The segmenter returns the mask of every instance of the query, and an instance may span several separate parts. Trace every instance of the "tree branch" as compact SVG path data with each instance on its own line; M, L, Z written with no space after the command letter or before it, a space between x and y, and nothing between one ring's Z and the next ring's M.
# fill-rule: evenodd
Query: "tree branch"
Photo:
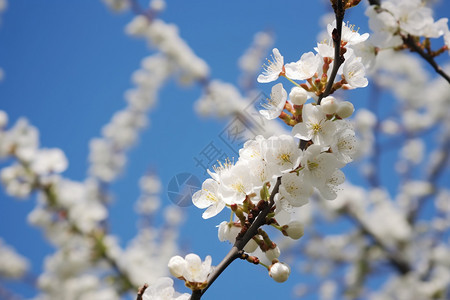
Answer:
M139 288L136 300L141 300L143 299L143 295L145 291L148 287L148 284L144 284L141 288Z
M440 156L438 161L433 163L434 164L425 180L426 182L435 183L441 174L445 171L447 166L450 159L450 136L447 136L443 142L441 148L442 155ZM416 219L419 212L425 203L427 199L429 199L438 192L438 188L433 188L433 192L417 199L417 203L415 207L411 210L408 216L408 221L412 224ZM432 165L431 158L428 163Z
M269 201L263 209L259 213L254 221L251 225L245 232L243 235L239 234L232 248L229 252L209 276L206 288L202 290L193 291L190 300L197 300L201 299L201 297L213 283L220 275L235 259L239 258L242 253L243 249L248 242L252 238L256 235L258 229L266 223L266 217L271 210L274 204L274 196L278 193L281 182L281 177L278 177L276 183L270 196Z
M409 33L406 37L402 36L403 41L406 46L413 52L417 52L420 56L432 66L437 73L441 76L450 84L450 76L443 71L442 69L436 62L431 54L427 53L420 47L417 44L413 37ZM368 0L369 4L372 5L380 6L380 0Z
M411 271L411 267L408 262L403 259L398 253L391 250L386 245L367 225L364 221L357 217L357 215L352 212L349 207L346 211L351 220L355 222L360 228L363 233L374 240L375 244L379 246L386 254L389 261L395 268L400 274L405 275Z
M416 42L412 36L408 34L406 37L402 36L404 44L408 46L411 51L416 52L432 66L436 72L440 75L450 84L450 76L443 71L441 67L437 64L433 57L433 56L428 53L425 52L422 48L418 46Z
M231 250L210 275L208 279L208 284L205 289L193 291L190 300L199 300L201 297L218 277L234 260L240 256L244 247L253 236L255 236L259 228L260 227L265 224L267 215L271 210L274 204L274 197L278 192L281 181L281 177L278 177L268 203L260 212L253 223L248 229L242 237L239 234ZM332 36L335 49L335 54L333 68L325 90L319 97L318 104L320 104L321 99L327 96L331 93L332 87L339 68L344 61L343 53L341 55L341 42L342 24L344 17L345 11L342 0L338 0L333 5L336 17L336 29L333 30ZM306 145L302 146L302 141L300 143L300 148L302 148Z
M332 5L333 9L335 13L336 21L336 28L333 30L332 35L335 53L334 54L334 59L333 68L329 78L327 84L325 91L319 96L318 103L320 105L322 99L330 95L338 70L344 61L343 53L341 53L341 46L342 24L345 14L345 10L343 6L343 0L336 0Z
M371 5L375 5L379 6L380 4L380 0L368 0L369 4Z

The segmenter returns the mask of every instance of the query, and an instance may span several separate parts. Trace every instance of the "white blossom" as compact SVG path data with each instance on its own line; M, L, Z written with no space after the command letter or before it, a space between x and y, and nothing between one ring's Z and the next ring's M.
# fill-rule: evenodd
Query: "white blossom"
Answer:
M222 196L223 202L229 205L234 204L240 204L244 201L247 194L251 193L253 188L253 184L256 179L251 177L248 171L248 162L240 160L234 165L230 163L221 164L219 167L215 168L216 173L209 172L212 177L218 182L219 186L218 193ZM219 204L218 208L222 207Z
M349 25L343 22L342 24L342 28L341 41L344 42L349 45L355 45L361 43L365 41L369 38L369 33L359 34L354 25ZM334 28L336 28L336 20L334 20L332 24L328 24L327 27L327 31L330 38L332 41L332 33Z
M312 140L316 144L324 145L328 145L331 141L333 135L335 131L335 123L327 119L326 114L322 110L321 106L317 106L310 104L308 104L303 107L302 115L303 121L295 125L292 130L292 134L296 137L305 140Z
M17 279L23 276L29 267L29 261L24 257L15 251L12 247L8 245L0 238L0 276L8 278L15 278Z
M183 277L186 282L197 283L202 283L207 281L208 275L212 272L211 261L211 257L209 256L206 257L204 262L202 262L199 256L192 253L187 255L183 258L179 256L175 256L170 259L169 264L169 268L172 274L177 277Z
M333 142L331 143L330 148L338 160L344 163L348 163L352 161L357 149L357 140L355 136L355 132L351 129L344 126L342 126L336 133L333 138Z
M190 294L185 293L181 295L175 291L173 287L173 283L174 283L172 279L167 277L162 277L152 284L147 287L142 297L143 300L186 300L190 299Z
M305 169L301 170L305 177L306 182L309 182L317 188L326 188L327 182L330 178L330 175L334 174L337 168L341 168L344 164L338 161L334 155L330 153L321 152L322 148L320 145L311 145L306 150L301 161L301 166Z
M301 56L300 60L296 62L290 63L285 65L286 72L286 76L291 79L296 80L303 80L311 78L317 72L320 65L321 60L320 56L316 55L312 52L307 52Z
M37 152L35 154L31 163L30 167L32 171L39 175L46 175L52 173L60 173L66 170L68 163L67 159L64 153L59 149L56 148L52 149L41 149Z
M264 65L264 71L258 76L257 81L261 83L266 83L271 82L277 79L280 75L280 74L284 72L284 59L277 48L272 49L273 55L271 59L272 60L267 59L267 64Z
M278 136L274 136L264 141L263 146L264 158L267 162L270 173L274 176L278 176L282 174L290 171L298 167L302 155L302 151L298 147L298 143L292 136L288 135L282 135Z
M203 213L202 217L205 219L210 218L218 214L225 207L225 203L222 199L221 195L219 192L219 184L213 179L207 179L202 185L202 190L198 191L192 196L192 200L195 206L201 209L206 208L208 209Z
M368 81L365 77L365 70L364 66L361 62L361 58L352 55L347 59L345 61L343 67L343 73L342 75L345 79L348 84L351 88L359 88L368 86Z
M271 93L267 103L261 105L266 109L258 111L263 115L266 119L271 120L279 117L285 106L287 99L287 93L282 84L279 83L272 87Z
M298 175L295 173L289 173L282 176L280 188L279 187L281 197L288 201L290 205L294 207L298 207L307 204L309 197L313 194L313 189L309 182L304 180L304 176L303 173Z

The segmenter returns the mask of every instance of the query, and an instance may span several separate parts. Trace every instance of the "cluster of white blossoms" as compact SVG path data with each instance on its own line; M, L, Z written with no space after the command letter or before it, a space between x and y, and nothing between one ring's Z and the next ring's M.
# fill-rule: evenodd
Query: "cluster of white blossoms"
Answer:
M152 285L147 288L142 296L143 300L189 300L191 295L186 293L180 294L174 290L173 285L174 283L172 279L167 277L161 277L155 281Z
M30 262L24 257L15 251L15 249L9 245L4 241L0 237L0 277L7 278L19 278L25 274L28 270Z
M144 38L152 48L156 48L160 52L142 59L141 68L133 73L132 80L136 87L125 92L125 98L127 102L126 107L113 115L110 122L102 128L102 137L91 139L89 160L91 164L89 171L90 175L104 182L112 182L123 170L127 161L127 152L138 140L139 132L150 123L147 115L155 106L159 91L170 76L177 76L180 82L189 83L196 81L205 81L208 76L209 68L205 62L199 58L179 35L177 25L169 24L155 17L165 8L165 2L161 0L154 0L149 3L149 9L141 12L126 26L125 32L134 37ZM106 4L115 10L122 11L130 8L130 1L116 0L103 0Z
M319 97L324 93L334 62L334 47L332 41L317 44L316 53L310 52L303 54L297 62L285 64L284 59L277 48L273 49L273 57L267 64L263 73L257 77L261 83L275 81L281 76L285 77L295 85L288 94L281 83L274 85L267 103L263 104L264 109L260 110L261 115L270 120L279 118L292 127L291 134L278 135L269 137L257 136L245 143L236 162L226 161L208 173L213 177L205 180L201 190L193 194L193 203L199 208L204 209L203 218L210 218L218 214L227 206L237 218L237 221L223 222L219 225L219 239L233 242L241 231L245 229L269 199L279 179L281 183L278 192L274 197L275 207L265 222L280 230L286 236L296 240L303 235L303 226L294 213L294 208L305 205L316 189L323 198L331 200L336 198L338 186L344 182L345 177L340 168L351 162L356 150L356 139L351 124L344 119L352 115L354 108L350 102L340 101L331 96ZM344 55L345 61L338 72L342 79L332 84L332 92L342 87L349 89L364 87L368 84L362 59L356 55L352 47L363 42L368 38L368 34L361 35L343 23L341 51ZM276 259L280 256L280 249L261 228L243 250L272 264L268 267L270 276L280 283L289 277L290 268ZM330 24L328 32L331 40L334 24ZM296 80L305 80L305 83L297 83ZM308 99L313 99L313 103L307 103Z
M298 245L290 245L290 253L301 253L306 257L295 269L321 277L319 299L323 300L344 297L375 300L384 299L419 299L448 298L450 278L449 244L440 237L448 234L450 226L448 184L443 183L448 175L448 167L449 127L450 88L447 81L426 69L425 62L416 54L399 49L378 49L376 62L371 67L371 82L386 93L396 96L387 101L379 95L370 100L370 110L360 108L353 118L353 124L358 137L358 151L353 157L359 160L362 181L356 185L346 182L334 202L319 199L319 205L311 206L315 222L303 222L315 233ZM386 47L396 40L399 45L403 43L401 37L411 35L418 44L420 39L434 37L429 34L431 29L446 28L447 19L433 21L430 10L423 1L401 1L381 1L381 7L373 6L368 9L373 34L368 42L380 47ZM373 288L360 284L381 266L386 269L385 280L378 286ZM322 229L348 223L349 218L357 226L332 234ZM305 293L316 293L317 287L302 285L295 290L299 297ZM390 155L396 159L390 166L383 160ZM449 66L442 65L442 70L449 75ZM435 134L438 142L432 142ZM389 11L395 7L395 14ZM433 135L428 134L433 127ZM399 19L388 23L401 15Z
M386 48L399 46L403 44L403 38L409 35L416 37L437 38L444 36L445 43L449 48L450 34L448 26L448 19L444 18L434 21L432 14L432 9L424 5L422 0L390 0L383 1L379 7L372 5L367 8L366 14L369 18L369 26L374 33L372 39L373 44L381 48Z
M185 285L193 290L204 289L207 285L207 279L209 274L213 271L213 267L211 265L212 259L208 255L202 263L200 256L192 253L187 255L183 258L180 256L175 256L170 259L168 265L170 271L173 276L177 278L185 281Z
M102 137L92 139L90 143L90 149L89 160L91 164L89 171L90 175L104 182L110 182L116 179L118 175L122 172L126 164L127 158L126 153L138 140L139 132L149 124L147 115L150 110L154 108L159 90L171 74L171 63L164 55L158 54L144 58L141 63L141 68L133 74L132 79L136 87L127 91L125 95L127 106L113 115L110 122L102 128Z
M95 178L89 178L83 182L72 181L61 176L68 166L68 162L63 152L59 149L40 148L39 131L24 119L20 119L8 129L8 115L0 110L0 159L11 158L16 159L10 165L2 168L0 177L7 193L18 198L26 198L37 191L37 204L28 217L29 223L42 229L46 237L58 250L51 255L47 256L43 271L38 278L37 285L42 292L36 299L42 299L71 297L87 299L119 299L119 290L124 288L133 289L142 284L149 278L157 278L168 274L166 266L171 256L178 252L177 240L178 230L182 215L178 208L168 207L164 212L165 223L162 229L153 227L147 222L143 222L144 227L123 251L114 237L106 232L105 223L108 213L105 203L110 197ZM155 176L147 176L140 182L143 193L138 204L139 213L147 218L158 210L160 202L157 195L160 191L160 184ZM6 245L0 245L0 276L14 278L23 276L27 268L27 262ZM118 278L115 284L106 283L106 278Z
M1 170L0 175L1 180L8 194L20 198L26 198L36 186L48 185L59 180L58 174L66 170L68 163L64 154L60 149L54 148L53 149L39 148L39 134L36 128L29 124L26 119L19 119L11 129L6 129L8 122L8 116L4 111L0 111L0 158L5 158L9 156L13 156L17 157L18 162L11 165Z
M183 83L191 83L196 80L199 81L206 80L209 74L209 68L206 62L197 56L184 40L180 37L178 27L174 24L169 24L160 19L150 17L144 14L136 16L126 27L126 32L133 36L143 38L147 40L150 47L155 48L170 59L176 67L179 74L179 80Z

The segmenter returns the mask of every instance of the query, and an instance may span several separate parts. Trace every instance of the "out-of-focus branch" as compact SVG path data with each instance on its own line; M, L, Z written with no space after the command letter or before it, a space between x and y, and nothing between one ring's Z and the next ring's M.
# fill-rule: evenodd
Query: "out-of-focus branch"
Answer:
M95 247L97 247L101 250L99 258L101 258L105 260L117 274L118 278L121 278L124 284L123 290L119 290L120 293L124 293L130 289L138 289L134 286L126 272L120 267L115 259L109 255L102 245L102 241L98 234L94 231L89 233L85 233L73 222L67 218L66 220L70 227L72 233L91 239L94 243ZM42 190L42 191L50 201L49 202L52 209L56 211L59 210L57 200L52 192L52 187L44 185L37 184L35 188Z
M450 159L450 136L447 136L441 147L441 151L442 155L439 157L438 161L433 162L433 168L430 170L426 179L427 182L434 183L439 177L446 168ZM436 194L437 190L435 187L431 193L419 198L416 206L414 210L413 208L408 216L408 221L413 224L419 212L426 201L426 200Z
M389 261L398 272L403 275L407 274L411 271L411 267L408 262L403 259L399 254L395 252L391 249L371 230L368 225L350 210L352 209L347 209L345 212L353 222L357 224L357 225L365 235L373 239L376 245L378 245L385 253Z
M379 136L380 127L379 112L380 94L380 90L379 86L375 83L371 88L371 93L370 97L369 106L370 110L375 114L376 118L376 123L374 129L374 135L373 150L371 160L373 166L373 170L368 176L368 180L370 184L374 187L378 187L381 185L380 180L380 176L379 176L381 164L380 159L383 149L380 145Z

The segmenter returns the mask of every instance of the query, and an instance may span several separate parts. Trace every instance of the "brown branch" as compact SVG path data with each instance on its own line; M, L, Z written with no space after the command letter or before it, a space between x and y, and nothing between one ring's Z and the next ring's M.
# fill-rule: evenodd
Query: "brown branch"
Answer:
M450 76L442 70L442 68L438 65L434 59L434 56L430 53L425 52L417 43L414 39L414 37L409 34L406 36L401 35L402 39L404 43L412 52L416 52L426 61L431 65L436 72L437 73L441 76L450 84ZM372 5L380 6L380 0L369 0L369 4Z
M211 274L208 279L208 284L205 289L193 291L190 300L199 300L202 296L223 271L236 259L241 255L244 247L253 236L255 236L259 228L265 224L267 215L271 210L274 204L274 197L278 192L281 181L281 177L278 177L268 203L260 212L253 223L248 229L243 236L239 235L238 236L232 248L223 260L219 264ZM333 30L332 36L335 49L335 55L333 67L330 77L325 90L319 97L318 104L320 104L321 99L329 95L331 92L336 75L340 66L344 61L343 52L341 55L341 39L342 27L345 11L342 0L334 1L333 7L336 17L336 29ZM300 141L299 148L305 148L306 144L305 141Z
M405 38L405 36L402 37L404 44L408 46L411 51L416 52L426 61L433 67L436 72L437 73L441 76L450 84L450 76L443 71L442 69L436 62L431 54L425 52L421 47L417 45L416 40L415 42L414 37L408 34Z
M333 68L329 78L328 77L328 82L325 91L319 96L318 103L320 105L322 99L326 97L331 94L332 88L339 68L345 60L343 54L341 51L341 46L342 24L344 18L345 10L343 4L343 0L338 0L333 2L332 6L335 13L336 21L336 27L337 28L333 29L332 36L335 52L334 55L334 59Z
M207 286L203 290L199 290L193 291L190 300L199 300L202 296L213 283L228 266L229 265L242 254L243 249L250 239L254 237L258 231L258 229L266 223L266 217L271 210L274 205L274 196L278 193L281 182L281 177L278 177L268 202L264 208L259 213L254 221L251 225L246 231L243 235L239 234L232 248L222 261L219 264L210 275L208 279Z
M148 287L148 284L144 284L138 291L136 300L141 300L143 299L143 295L145 291Z

